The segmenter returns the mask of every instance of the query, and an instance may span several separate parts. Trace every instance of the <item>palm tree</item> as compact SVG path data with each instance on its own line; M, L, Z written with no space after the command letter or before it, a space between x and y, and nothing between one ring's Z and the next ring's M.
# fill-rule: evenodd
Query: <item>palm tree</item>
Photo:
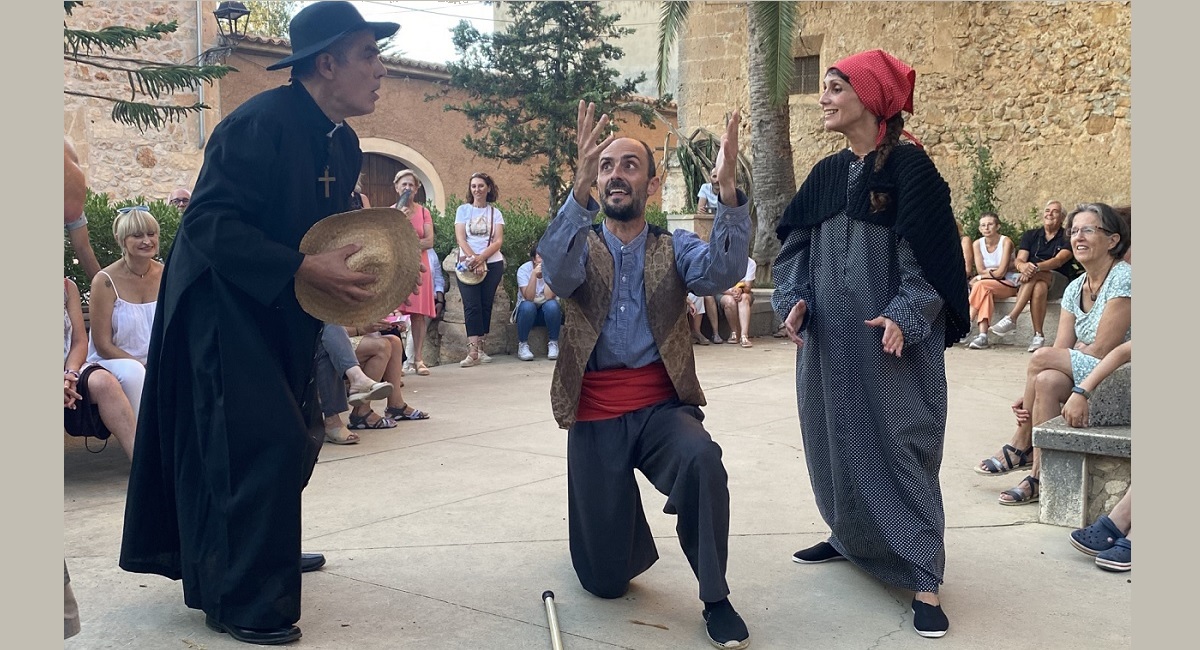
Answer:
M749 32L748 49L749 121L751 128L751 169L758 217L751 254L758 265L760 281L769 279L771 264L779 249L775 229L784 208L795 191L795 180L790 139L790 117L788 103L793 72L792 44L797 35L798 2L747 2ZM691 3L664 1L661 7L656 78L660 96L666 91L670 51L689 13Z

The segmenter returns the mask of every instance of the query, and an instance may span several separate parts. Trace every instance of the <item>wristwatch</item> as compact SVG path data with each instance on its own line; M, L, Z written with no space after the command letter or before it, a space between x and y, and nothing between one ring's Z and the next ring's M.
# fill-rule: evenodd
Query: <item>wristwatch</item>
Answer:
M1092 393L1078 385L1076 385L1071 388L1072 393L1079 394L1083 396L1085 400L1090 400L1092 396Z

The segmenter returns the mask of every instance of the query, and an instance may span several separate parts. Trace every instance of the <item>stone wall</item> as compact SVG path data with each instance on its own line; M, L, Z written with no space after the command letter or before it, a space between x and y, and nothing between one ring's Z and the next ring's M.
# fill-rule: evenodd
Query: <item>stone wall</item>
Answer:
M176 186L191 187L202 160L201 118L193 115L160 129L141 132L134 127L116 123L110 118L112 103L103 100L64 94L64 132L74 143L89 185L93 191L121 199L143 196L148 200L165 199ZM151 2L120 0L100 3L90 2L76 8L64 19L69 28L94 30L109 25L145 26L151 23L178 21L178 30L162 39L141 44L138 49L118 52L115 56L178 64L197 57L197 4L193 2ZM125 99L129 99L130 87L123 73L64 60L64 90ZM215 43L215 25L211 13L216 3L206 2L201 4L207 24L203 42L207 48ZM196 93L183 92L151 102L190 105L197 99ZM214 122L213 111L206 111L205 127L209 132ZM204 100L212 106L215 91L206 86Z
M956 212L961 212L972 179L969 160L956 144L965 133L986 144L1006 170L998 192L1001 216L1007 221L1021 222L1052 197L1068 204L1096 200L1117 204L1129 203L1131 191L1130 3L1126 2L802 2L796 56L819 54L821 71L842 57L867 49L884 48L918 70L913 115L905 126L920 138L951 187ZM683 133L699 126L717 131L725 113L738 106L748 113L746 9L742 3L694 3L679 49L679 118ZM843 137L822 129L817 93L790 97L793 152L798 183L820 158L845 146ZM664 196L681 196L670 187ZM667 202L668 211L682 207Z

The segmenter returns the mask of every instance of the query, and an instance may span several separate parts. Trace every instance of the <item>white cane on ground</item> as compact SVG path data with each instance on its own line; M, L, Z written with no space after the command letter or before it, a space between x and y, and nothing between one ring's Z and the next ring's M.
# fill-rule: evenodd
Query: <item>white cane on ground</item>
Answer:
M553 591L546 590L542 595L542 599L544 603L546 611L551 638L551 642L553 650L563 650L563 643L557 617Z

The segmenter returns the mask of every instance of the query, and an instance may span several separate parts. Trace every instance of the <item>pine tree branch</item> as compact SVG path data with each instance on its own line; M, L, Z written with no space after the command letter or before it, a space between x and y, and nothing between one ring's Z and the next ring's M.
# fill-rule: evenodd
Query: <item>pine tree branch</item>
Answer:
M81 50L86 54L90 54L94 50L102 53L112 50L116 50L137 45L140 41L161 40L164 35L175 32L178 26L176 20L168 23L153 23L141 29L120 25L108 26L96 31L68 29L64 27L64 51L78 56Z

